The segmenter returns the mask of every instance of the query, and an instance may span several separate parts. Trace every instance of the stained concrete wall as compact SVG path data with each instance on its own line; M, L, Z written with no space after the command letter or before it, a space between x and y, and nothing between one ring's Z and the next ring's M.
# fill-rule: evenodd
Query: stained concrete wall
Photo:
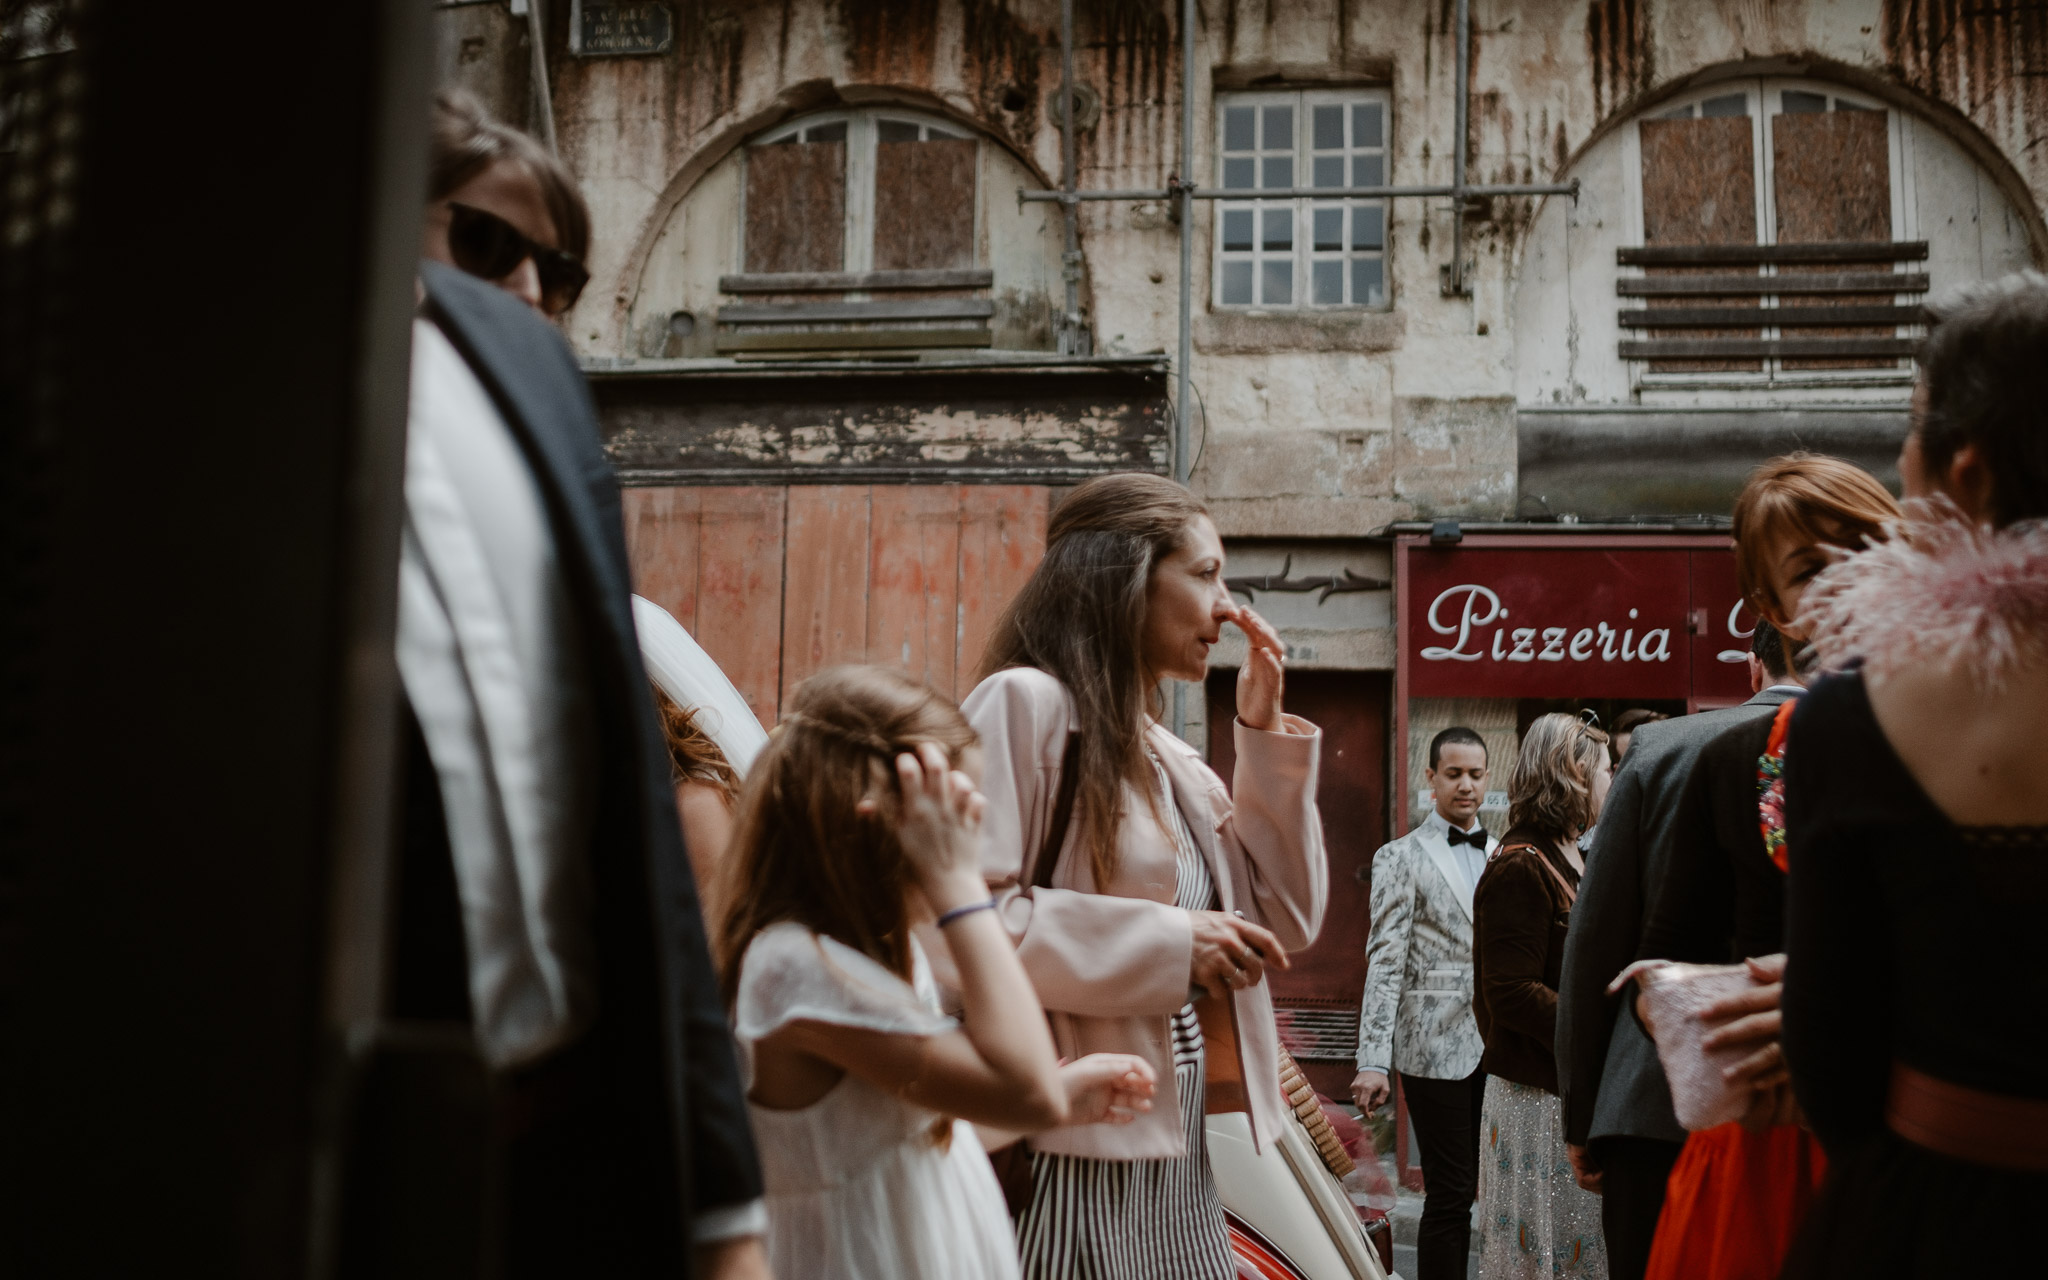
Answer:
M1641 110L1730 71L1831 78L1905 110L1982 210L1996 207L2001 243L1986 251L1979 232L1921 219L1936 253L1986 270L2039 256L2048 149L2030 147L2048 106L2048 18L2022 7L1976 10L1906 0L1473 0L1471 177L1480 183L1585 178L1580 203L1496 198L1470 222L1471 297L1443 298L1437 283L1453 230L1448 201L1398 200L1389 216L1387 308L1338 314L1231 314L1210 305L1211 209L1194 216L1197 484L1231 537L1353 537L1396 518L1511 515L1519 492L1516 403L1556 397L1629 398L1607 373L1582 375L1558 343L1612 347L1597 307L1516 297L1560 236L1611 234L1622 211L1619 138ZM674 0L676 49L656 58L573 59L565 53L566 5L557 0L550 51L562 152L582 178L596 213L595 278L567 328L589 356L637 357L656 293L730 269L731 238L717 211L721 163L748 137L797 113L839 103L885 101L932 111L978 128L1018 174L1049 185L1059 169L1059 137L1046 103L1059 78L1057 0ZM1216 93L1249 86L1379 84L1391 93L1390 182L1447 183L1453 175L1453 53L1448 0L1201 1L1197 37L1195 176L1206 182ZM1099 100L1099 116L1077 136L1083 187L1160 187L1176 167L1179 142L1178 5L1169 0L1097 0L1080 4L1076 73ZM1156 201L1083 205L1084 309L1104 352L1173 351L1180 229ZM1033 238L1042 261L1058 219L1048 211Z

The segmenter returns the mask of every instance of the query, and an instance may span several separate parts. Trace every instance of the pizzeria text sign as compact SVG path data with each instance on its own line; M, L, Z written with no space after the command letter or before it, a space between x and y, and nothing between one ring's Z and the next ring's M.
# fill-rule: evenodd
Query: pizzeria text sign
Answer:
M1748 696L1745 647L1749 621L1736 609L1732 555L1724 550L1574 547L1414 549L1408 553L1407 610L1403 640L1411 697L1607 697L1728 701Z

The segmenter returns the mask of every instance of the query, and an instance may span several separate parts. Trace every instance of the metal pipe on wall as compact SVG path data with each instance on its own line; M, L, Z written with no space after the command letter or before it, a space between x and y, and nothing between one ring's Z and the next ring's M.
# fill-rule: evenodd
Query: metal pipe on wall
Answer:
M1192 461L1189 455L1189 436L1192 340L1191 336L1193 211L1192 141L1195 119L1194 100L1196 0L1184 0L1181 7L1182 107L1177 178L1180 232L1179 327L1176 366L1176 386L1172 461L1173 477L1182 484L1189 483ZM1172 696L1172 729L1177 737L1186 738L1186 683L1175 681Z
M1453 245L1448 281L1442 290L1446 295L1463 296L1469 293L1469 286L1465 280L1464 245L1465 213L1468 196L1467 178L1469 116L1469 75L1470 21L1469 0L1456 0L1455 98L1454 113L1456 135L1454 148Z
M1461 189L1456 185L1424 185L1269 189L1242 189L1191 187L1186 193L1191 200L1349 199L1438 197L1453 196ZM1019 203L1165 200L1179 196L1179 187L1159 189L1102 189L1068 192L1049 189L1019 189ZM1575 178L1561 183L1472 184L1462 188L1468 197L1553 195L1577 195L1579 180Z
M1079 286L1081 271L1081 255L1078 242L1078 207L1072 198L1076 189L1077 129L1074 104L1073 0L1062 0L1061 11L1062 37L1060 107L1062 138L1062 191L1069 198L1062 201L1064 228L1063 276L1065 289L1064 310L1058 332L1058 348L1061 355L1080 354Z
M541 137L551 155L559 155L545 50L545 26L541 9L542 0L528 0L526 7L531 58L530 65L535 97L535 104L541 128Z

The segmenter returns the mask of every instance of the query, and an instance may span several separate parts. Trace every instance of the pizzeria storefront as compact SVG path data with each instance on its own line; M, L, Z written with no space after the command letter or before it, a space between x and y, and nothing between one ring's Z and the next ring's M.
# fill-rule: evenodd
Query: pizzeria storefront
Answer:
M1522 730L1543 713L1593 711L1604 727L1632 706L1674 715L1741 702L1751 695L1746 659L1754 618L1740 600L1731 538L1712 527L1457 525L1395 525L1391 552L1396 643L1389 772L1401 781L1390 834L1406 833L1427 813L1432 800L1424 777L1429 739L1451 725L1469 726L1485 738L1493 767L1481 818L1498 835L1507 825L1506 783ZM1422 1186L1418 1157L1403 1104L1396 1111L1396 1158L1405 1184Z
M1603 726L1633 706L1675 715L1741 702L1750 695L1746 657L1753 619L1740 600L1731 540L1725 533L1619 527L1489 526L1477 529L1442 522L1432 532L1395 530L1393 569L1397 638L1392 773L1404 781L1405 811L1392 825L1405 832L1426 813L1429 802L1424 774L1429 738L1450 725L1466 725L1486 738L1494 768L1483 818L1498 832L1506 822L1505 784L1520 732L1548 711L1593 712Z

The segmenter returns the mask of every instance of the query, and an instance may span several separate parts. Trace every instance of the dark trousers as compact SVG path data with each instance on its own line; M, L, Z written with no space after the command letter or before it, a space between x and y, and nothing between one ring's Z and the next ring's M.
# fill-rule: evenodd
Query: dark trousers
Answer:
M1471 1209L1476 1196L1481 1114L1486 1077L1483 1071L1476 1071L1460 1081L1401 1076L1401 1084L1425 1179L1425 1202L1418 1229L1418 1280L1466 1280L1471 1230Z
M1665 1198L1668 1178L1684 1144L1659 1139L1615 1135L1591 1139L1589 1153L1603 1175L1602 1214L1610 1280L1643 1280Z

